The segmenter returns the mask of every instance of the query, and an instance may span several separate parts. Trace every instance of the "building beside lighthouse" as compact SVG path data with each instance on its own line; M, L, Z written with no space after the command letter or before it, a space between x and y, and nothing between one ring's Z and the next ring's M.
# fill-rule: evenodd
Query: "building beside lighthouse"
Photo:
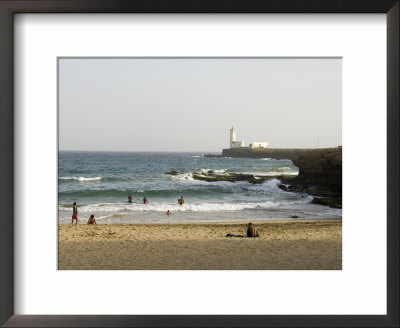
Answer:
M242 141L236 141L236 130L232 125L232 128L230 130L230 148L239 148L244 147L244 142Z
M236 130L232 125L232 127L230 130L230 149L235 148L243 148L246 146L245 145L244 141L237 141L236 138ZM250 143L248 148L252 149L261 148L268 148L268 142L259 142L253 141L255 142Z
M268 148L268 143L266 142L253 142L249 144L249 148Z

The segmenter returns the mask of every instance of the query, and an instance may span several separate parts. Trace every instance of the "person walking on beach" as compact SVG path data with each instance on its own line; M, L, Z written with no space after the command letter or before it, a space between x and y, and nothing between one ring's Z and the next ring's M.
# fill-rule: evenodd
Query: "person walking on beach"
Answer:
M143 200L143 204L148 204L148 201L146 197L144 197Z
M183 205L185 201L184 200L183 196L182 195L180 199L178 199L178 203L179 205Z
M88 224L97 224L95 218L93 214L92 214L89 219L87 223Z
M74 221L75 219L76 221L76 225L78 221L78 211L76 202L74 202L73 205L73 209L72 222L73 225Z
M131 193L128 197L128 202L131 203L132 203L132 197Z
M255 226L251 223L248 224L247 232L247 236L250 237L259 237L258 231L257 230Z

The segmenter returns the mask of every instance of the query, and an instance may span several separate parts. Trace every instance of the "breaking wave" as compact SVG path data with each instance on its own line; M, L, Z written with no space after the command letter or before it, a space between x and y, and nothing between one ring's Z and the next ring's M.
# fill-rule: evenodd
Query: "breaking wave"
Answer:
M85 213L89 214L94 213L99 213L110 212L115 214L105 216L103 217L116 216L121 216L126 215L130 212L147 212L151 211L158 212L165 212L168 210L186 212L210 212L235 211L257 209L266 209L282 205L282 203L273 201L264 201L266 202L248 203L213 203L191 204L178 205L166 202L145 204L112 203L94 204L79 206L79 213ZM287 205L301 203L308 201L308 199L301 202L287 202L283 204ZM67 210L66 207L59 206L59 210ZM72 210L69 207L68 210Z
M73 180L81 182L90 181L98 181L102 179L101 177L59 177L59 180Z

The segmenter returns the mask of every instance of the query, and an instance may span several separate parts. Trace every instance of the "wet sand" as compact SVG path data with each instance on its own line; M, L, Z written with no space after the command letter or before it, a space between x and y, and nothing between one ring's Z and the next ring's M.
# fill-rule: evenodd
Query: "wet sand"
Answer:
M256 222L255 224L260 234L260 238L249 238L225 237L227 233L246 235L246 223L172 224L137 224L59 225L59 270L228 270L342 270L342 222L338 220L297 220L291 221Z

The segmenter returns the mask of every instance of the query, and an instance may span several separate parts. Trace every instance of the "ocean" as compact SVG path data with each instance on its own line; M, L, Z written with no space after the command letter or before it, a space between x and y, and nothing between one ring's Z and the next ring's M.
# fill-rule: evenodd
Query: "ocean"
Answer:
M290 216L297 216L301 219L342 219L342 210L311 203L312 197L303 193L285 192L278 187L280 180L274 177L282 174L289 175L298 175L298 170L290 160L275 160L267 158L260 159L205 157L200 153L138 152L80 152L60 151L58 161L58 219L60 224L71 224L72 208L73 201L78 203L79 223L86 223L91 214L94 214L98 223L179 223L202 222L233 222L277 220L293 220ZM252 184L246 181L234 182L207 182L193 179L193 174L207 172L211 170L217 174L246 173L273 177L261 184ZM178 205L178 199L182 196L186 199L183 205ZM128 194L133 195L133 203L128 203ZM178 175L165 174L170 171L179 171ZM149 204L142 204L143 196L148 199ZM173 213L169 216L165 215L168 209Z

